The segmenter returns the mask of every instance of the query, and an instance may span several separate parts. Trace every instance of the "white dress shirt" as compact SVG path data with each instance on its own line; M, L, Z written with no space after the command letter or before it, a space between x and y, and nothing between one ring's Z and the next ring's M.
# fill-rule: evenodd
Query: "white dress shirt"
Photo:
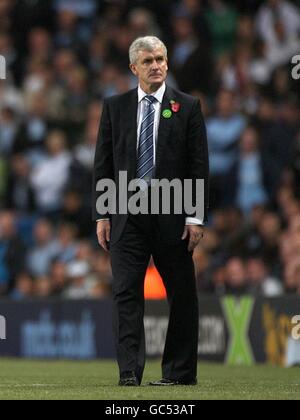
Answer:
M161 107L166 89L166 84L164 83L156 92L151 94L151 96L155 97L157 101L153 103L155 111L154 119L153 138L154 152L153 150L154 156L154 167L156 162L156 150L158 135L160 116ZM144 98L149 95L143 91L139 85L138 90L138 100L137 123L137 149L138 151L141 128L143 117L145 113L146 102Z
M166 84L165 83L155 92L150 95L155 97L157 101L153 103L155 111L154 120L153 139L154 153L154 167L156 162L156 152L159 126L161 111L161 107L166 89ZM144 99L148 94L142 90L142 89L139 85L138 90L138 99L137 122L137 151L139 146L139 141L141 128L146 102ZM190 217L186 217L186 225L203 225L203 221L196 218ZM108 219L101 219L104 220L110 220Z

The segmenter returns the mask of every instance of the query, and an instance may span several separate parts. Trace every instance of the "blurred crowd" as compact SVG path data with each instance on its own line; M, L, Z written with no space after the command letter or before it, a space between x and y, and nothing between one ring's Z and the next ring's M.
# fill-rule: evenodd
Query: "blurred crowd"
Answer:
M6 58L8 78L0 81L0 295L18 300L35 297L98 298L110 296L112 279L109 256L99 249L91 216L91 180L96 141L103 100L106 96L122 93L136 86L136 81L128 67L128 47L137 36L158 35L169 47L169 84L200 98L207 125L211 173L210 218L204 239L194 252L198 288L201 292L242 294L251 293L269 296L300 292L300 81L292 78L292 57L300 53L300 9L296 1L268 0L225 1L221 0L34 0L0 0L0 54Z

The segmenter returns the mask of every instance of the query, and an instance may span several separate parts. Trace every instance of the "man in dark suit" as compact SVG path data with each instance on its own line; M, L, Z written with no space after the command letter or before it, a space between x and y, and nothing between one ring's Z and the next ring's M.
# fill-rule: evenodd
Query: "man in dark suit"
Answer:
M199 101L192 97L165 85L168 70L167 49L157 37L138 38L130 47L130 68L140 81L138 88L124 94L105 100L95 158L94 177L94 218L97 222L97 232L99 243L106 251L110 250L113 276L114 324L121 385L135 386L141 383L145 363L144 308L144 278L151 255L163 279L167 291L170 308L170 316L162 365L163 378L150 384L164 386L197 383L198 307L194 268L192 257L193 251L203 236L203 225L207 218L208 198L208 160L206 132ZM183 211L177 215L172 204L170 214L120 214L102 210L96 205L104 192L97 190L97 183L104 179L112 179L118 187L123 170L127 175L127 184L134 179L140 179L151 185L153 180L191 179L193 183L192 203L197 201L196 179L204 180L205 189L202 220L195 217L198 213L188 215Z

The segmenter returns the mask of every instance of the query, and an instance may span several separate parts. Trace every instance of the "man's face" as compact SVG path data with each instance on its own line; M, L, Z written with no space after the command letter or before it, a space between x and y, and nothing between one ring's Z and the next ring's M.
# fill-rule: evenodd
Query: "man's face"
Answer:
M130 67L133 73L138 77L141 87L145 89L145 88L153 86L160 86L167 79L168 64L162 48L156 48L152 52L146 51L140 51L138 55L138 59L136 63L131 65Z

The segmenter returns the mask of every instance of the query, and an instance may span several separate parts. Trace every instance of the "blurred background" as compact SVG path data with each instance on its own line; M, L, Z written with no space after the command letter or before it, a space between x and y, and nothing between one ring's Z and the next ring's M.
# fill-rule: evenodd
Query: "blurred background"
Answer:
M300 81L292 78L292 57L300 52L300 9L297 1L271 0L224 1L220 0L83 0L0 0L0 54L6 58L8 78L0 81L0 297L16 301L54 297L69 299L97 299L109 297L111 293L111 275L109 255L100 250L91 218L91 181L94 155L103 98L122 93L136 86L136 81L128 67L128 47L137 36L154 35L162 38L169 48L169 84L200 98L207 125L211 172L211 200L210 217L205 237L194 253L199 293L221 296L226 294L276 297L287 294L300 295ZM145 294L148 299L165 298L165 293L155 268L149 264Z

